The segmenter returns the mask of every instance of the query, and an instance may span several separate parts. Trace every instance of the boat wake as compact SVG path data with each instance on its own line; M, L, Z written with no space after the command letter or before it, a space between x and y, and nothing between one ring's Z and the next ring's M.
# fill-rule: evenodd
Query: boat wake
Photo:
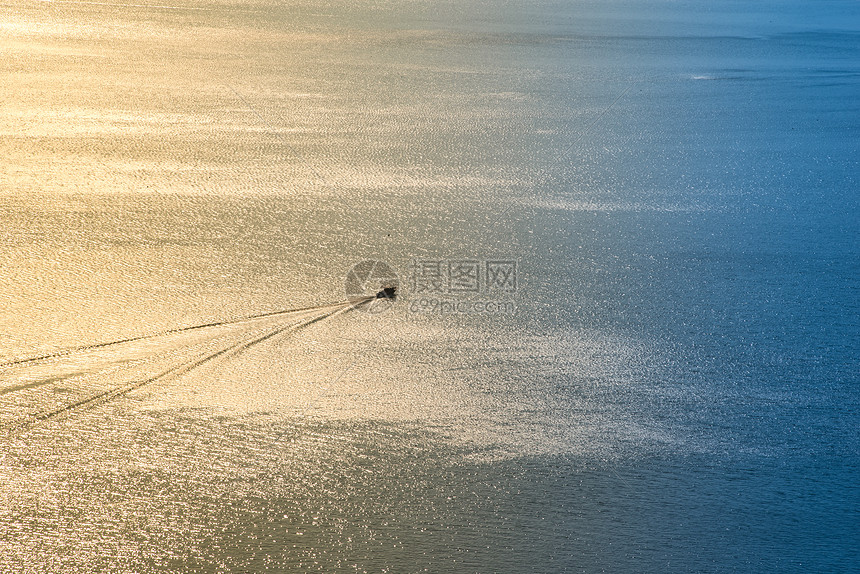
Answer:
M152 384L175 381L204 365L219 359L236 356L267 340L299 331L314 324L372 303L371 297L361 299L297 309L291 309L172 329L157 333L94 344L83 345L36 356L22 358L0 363L0 423L9 435L20 435L43 423L102 405Z

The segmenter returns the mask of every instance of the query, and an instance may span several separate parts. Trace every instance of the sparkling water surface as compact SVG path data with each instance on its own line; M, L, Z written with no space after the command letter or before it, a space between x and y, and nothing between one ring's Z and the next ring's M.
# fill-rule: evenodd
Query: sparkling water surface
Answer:
M858 158L860 154L860 9L854 2L585 2L302 2L189 0L91 2L25 1L0 5L0 270L0 571L23 572L851 572L860 562L858 335ZM415 261L516 261L516 291L486 295L515 305L511 313L416 313ZM344 280L355 263L382 260L398 272L401 298L383 314L345 304Z

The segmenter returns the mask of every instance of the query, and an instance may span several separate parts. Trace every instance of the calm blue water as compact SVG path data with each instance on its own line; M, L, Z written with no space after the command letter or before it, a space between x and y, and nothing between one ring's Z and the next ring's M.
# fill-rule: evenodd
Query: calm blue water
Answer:
M860 225L860 6L854 2L465 2L165 2L28 2L0 7L3 30L0 144L0 399L0 570L17 572L856 572L860 563ZM421 295L409 280L414 260L516 260L515 313L445 314L413 312ZM21 365L7 362L75 347L264 312L341 301L349 268L365 258L388 262L402 280L402 300L386 314L346 312L303 326L313 312L160 337ZM297 328L247 345L289 323Z

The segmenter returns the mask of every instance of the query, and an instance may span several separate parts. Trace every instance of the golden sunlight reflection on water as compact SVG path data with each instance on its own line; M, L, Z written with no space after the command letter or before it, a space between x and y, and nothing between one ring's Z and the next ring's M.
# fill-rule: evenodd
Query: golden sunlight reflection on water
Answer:
M486 534L471 513L497 515L495 490L511 488L486 475L478 480L484 495L452 506L450 501L474 489L473 479L492 465L556 455L613 460L630 456L615 448L621 439L640 455L682 448L678 437L629 412L652 385L629 385L644 363L664 369L656 349L632 338L589 330L533 332L517 317L440 317L410 314L404 304L378 315L353 311L310 310L187 331L63 354L63 350L265 312L345 300L343 277L358 259L384 249L407 286L408 262L399 245L379 237L379 225L402 231L401 218L432 221L430 210L401 201L371 209L377 217L365 218L367 204L356 203L354 212L310 198L106 197L56 197L47 205L32 205L18 198L4 199L5 236L2 380L0 406L3 433L2 488L5 564L30 564L33 570L125 571L283 569L301 571L341 569L350 558L372 569L411 564L418 546L445 558L462 536L504 545L513 533L503 528ZM510 246L506 228L476 227L484 245ZM432 234L419 228L407 242L426 245ZM58 355L41 361L7 364L36 355ZM295 324L304 326L262 339L275 330ZM563 398L545 387L553 379ZM328 235L332 226L342 229L343 237ZM316 206L316 218L300 219Z
M33 573L164 572L457 572L841 570L852 523L842 495L855 476L835 471L856 453L853 312L853 156L850 146L856 87L854 34L811 31L800 2L756 3L762 23L687 3L583 2L173 0L97 2L25 0L0 6L0 345L0 571ZM517 287L485 295L511 305L509 313L418 313L417 262L515 265ZM367 260L383 261L399 276L399 301L385 314L351 309L345 281L354 265ZM792 558L802 542L815 550ZM821 53L840 56L823 67Z

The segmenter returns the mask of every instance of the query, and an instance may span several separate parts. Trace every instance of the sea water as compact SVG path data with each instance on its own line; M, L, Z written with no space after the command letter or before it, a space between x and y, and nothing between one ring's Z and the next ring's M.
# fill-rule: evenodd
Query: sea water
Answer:
M554 2L258 1L56 2L4 4L0 122L0 424L0 570L14 572L847 572L857 568L860 527L858 452L858 166L860 134L860 8L853 2ZM397 277L363 276L360 288L371 294L394 278L399 298L326 316L316 309L177 333L174 329L349 300L351 268L367 260L381 263ZM131 338L135 341L91 349L81 347Z

